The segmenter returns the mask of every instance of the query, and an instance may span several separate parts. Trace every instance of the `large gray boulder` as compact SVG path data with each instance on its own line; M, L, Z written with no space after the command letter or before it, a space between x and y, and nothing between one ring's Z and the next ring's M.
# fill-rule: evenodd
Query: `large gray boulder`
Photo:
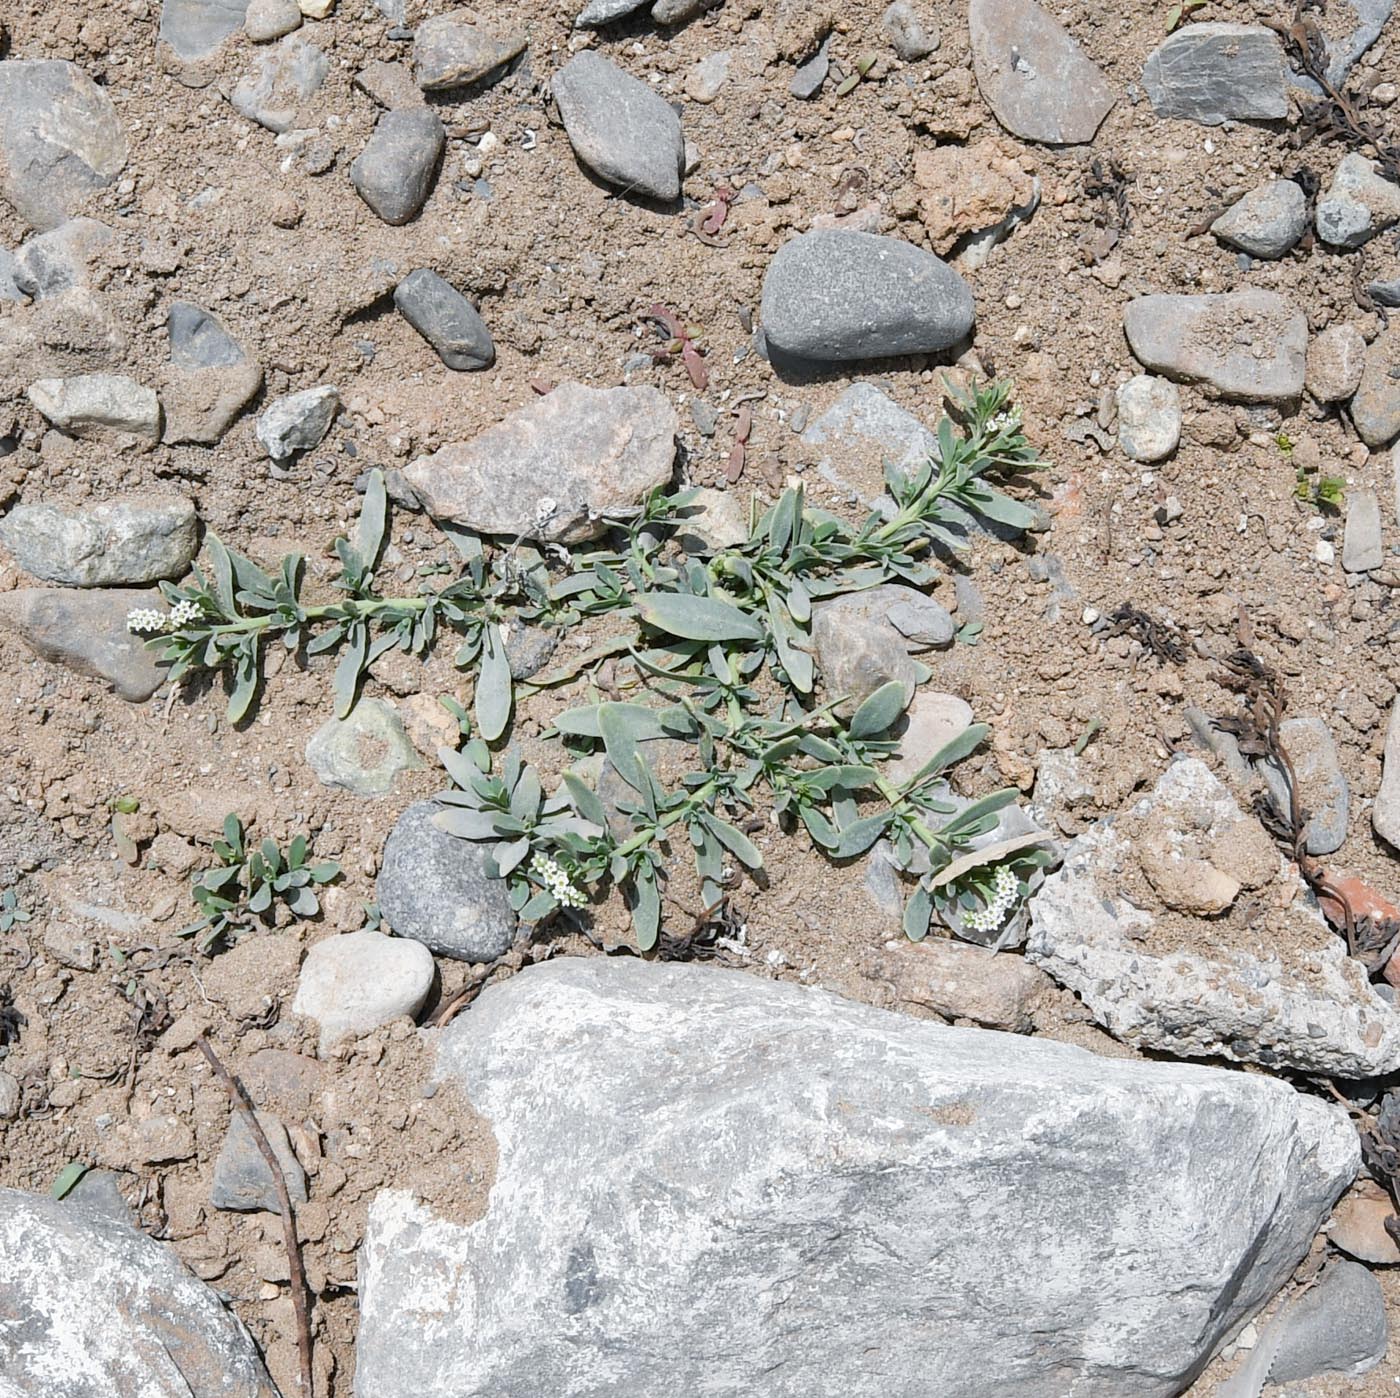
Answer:
M181 577L193 559L199 542L194 504L185 497L167 495L135 496L86 507L72 507L54 503L19 504L0 520L0 542L28 574L46 581L81 587L140 584Z
M744 1394L751 1398L864 1398L932 1394L974 1398L1162 1398L1182 1392L1216 1348L1283 1283L1358 1163L1358 1145L1344 1112L1273 1079L1193 1066L1101 1058L1060 1043L933 1024L737 972L592 957L554 960L490 988L441 1037L438 1068L493 1126L500 1153L487 1214L469 1227L439 1218L404 1191L384 1191L372 1202L361 1260L356 1392L366 1398L592 1398L596 1395Z
M21 1398L278 1398L249 1334L209 1288L190 1274L171 1251L120 1219L70 1199L60 1202L45 1196L9 1189L0 1190L0 1394Z

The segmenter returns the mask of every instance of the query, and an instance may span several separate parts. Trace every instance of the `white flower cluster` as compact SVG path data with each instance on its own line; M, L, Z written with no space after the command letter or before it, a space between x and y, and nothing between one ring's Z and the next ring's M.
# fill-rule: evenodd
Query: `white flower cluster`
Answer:
M1019 408L1012 408L997 413L987 422L990 428L999 431L1004 428L1020 426L1021 417Z
M549 855L538 852L533 855L530 867L531 871L544 885L546 889L563 908L584 908L587 900L585 895L573 885L568 875L559 862Z
M147 608L135 609L128 613L127 629L135 633L164 634L176 631L200 618L203 612L197 603L190 601L180 601L169 613Z
M1009 866L1003 865L997 869L993 882L992 897L984 908L965 917L963 921L969 930L982 933L989 933L999 929L1016 903L1019 884L1017 877Z

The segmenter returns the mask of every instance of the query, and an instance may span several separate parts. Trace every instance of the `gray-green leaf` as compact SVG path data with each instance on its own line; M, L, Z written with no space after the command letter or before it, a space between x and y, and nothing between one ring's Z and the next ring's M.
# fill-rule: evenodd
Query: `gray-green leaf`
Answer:
M647 593L638 596L635 603L637 611L645 622L676 637L699 641L760 641L764 639L764 628L758 620L729 603L716 598L679 593Z
M477 680L475 699L475 709L478 729L486 741L493 742L503 734L509 722L512 704L512 680L504 643L497 624L491 623L484 626L482 664Z
M859 705L849 724L850 737L861 739L879 737L887 732L904 711L907 702L903 682L892 679L878 688Z

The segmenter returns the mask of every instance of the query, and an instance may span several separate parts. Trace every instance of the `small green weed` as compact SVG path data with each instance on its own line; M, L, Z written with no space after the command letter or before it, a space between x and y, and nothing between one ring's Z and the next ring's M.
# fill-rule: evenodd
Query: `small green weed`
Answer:
M0 933L8 932L18 925L28 923L31 919L31 913L20 902L15 888L6 888L0 895Z

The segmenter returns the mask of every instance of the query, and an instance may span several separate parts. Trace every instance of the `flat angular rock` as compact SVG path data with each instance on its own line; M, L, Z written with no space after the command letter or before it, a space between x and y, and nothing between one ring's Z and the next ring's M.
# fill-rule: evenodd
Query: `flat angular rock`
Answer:
M176 496L133 496L117 502L107 502L88 507L69 507L57 504L18 505L0 520L0 541L25 572L44 581L82 587L142 584L184 576L198 548L197 518L192 501Z
M397 226L408 222L419 212L428 197L445 142L445 129L435 112L425 109L392 110L382 113L363 152L350 167L350 179L365 202L385 223Z
M1104 75L1062 25L1032 0L971 0L968 16L974 71L980 92L1005 130L1023 139L1054 145L1090 142L1117 99Z
M1346 248L1359 247L1376 235L1400 221L1400 185L1382 176L1377 164L1358 153L1352 152L1343 157L1328 189L1319 198L1316 210L1316 226L1318 235L1325 243Z
M81 436L103 429L127 433L155 442L160 436L160 405L155 391L124 375L110 374L92 374L63 379L41 379L32 384L26 392L29 400L51 423L65 431Z
M339 390L332 386L319 386L271 400L259 416L256 429L257 438L270 457L278 461L286 460L297 453L312 450L323 440L340 406Z
M573 22L576 28L598 28L614 22L639 9L646 4L648 0L588 0Z
M252 361L217 318L202 308L187 302L173 302L170 307L167 324L170 341L170 367L161 391L165 422L164 439L168 444L190 442L209 445L218 442L263 384L262 366Z
M967 146L947 145L915 152L914 180L920 191L920 213L934 251L944 257L965 240L994 232L1004 238L1018 224L1029 220L1039 201L1039 182L1023 170L1014 147L1000 139L989 139Z
M890 1007L908 1012L930 1011L950 1019L970 1020L983 1027L1014 1033L1030 1033L1033 1011L1054 992L1054 984L1045 973L1018 956L992 952L932 934L917 945L904 938L888 943L874 958L874 970L895 988Z
M1351 405L1351 414L1358 434L1368 447L1378 451L1400 438L1400 327L1393 326L1376 337L1366 352L1361 380Z
M320 1027L320 1048L322 1053L344 1038L362 1035L396 1018L418 1014L432 986L435 970L431 953L422 942L403 937L389 937L377 931L366 930L326 938L312 946L301 969L293 1012L314 1019Z
M1151 375L1135 375L1119 387L1117 395L1119 445L1131 460L1150 464L1165 459L1175 451L1180 439L1182 416L1178 388L1170 380Z
M215 1164L210 1199L215 1208L243 1212L264 1211L277 1213L280 1206L275 1180L242 1113L234 1110L230 1115L226 1136ZM306 1175L291 1146L285 1125L271 1112L256 1111L256 1118L282 1169L290 1200L295 1204L306 1203Z
M1368 572L1381 567L1384 561L1383 535L1378 495L1373 490L1348 491L1342 563L1346 571L1356 573Z
M1372 989L1363 968L1306 902L1301 883L1226 789L1199 759L1177 759L1152 792L1115 821L1096 824L1069 847L1061 870L1049 876L1032 902L1027 957L1076 994L1111 1033L1128 1043L1181 1056L1216 1057L1348 1078L1387 1074L1400 1066L1400 1015ZM1184 911L1189 893L1200 911ZM1263 850L1262 867L1251 852Z
M972 725L975 719L971 706L957 696L924 688L917 691L905 714L890 732L899 744L897 755L886 764L884 770L896 783L910 780L938 752Z
M92 1209L17 1190L0 1190L0 1383L0 1391L29 1398L278 1398L249 1334L210 1289L188 1272L172 1251L126 1223Z
M397 821L387 840L376 884L377 900L386 922L398 936L421 942L435 953L470 962L488 962L508 950L514 939L517 921L508 901L506 882L488 873L489 846L448 835L435 824L435 817L445 808L432 801L421 801L409 807Z
M600 178L626 192L668 203L679 198L684 160L684 142L680 119L673 108L652 88L597 53L580 52L553 76L552 89L567 133L577 158Z
M1143 85L1158 117L1188 119L1204 125L1217 125L1227 120L1276 120L1288 115L1284 54L1278 37L1268 28L1220 22L1202 22L1182 26L1154 50L1143 69Z
M830 72L829 44L829 40L823 42L813 55L797 67L789 84L789 94L800 100L811 100L819 94Z
M14 279L18 290L36 300L55 295L76 287L86 287L93 266L112 239L112 229L88 217L68 220L47 232L30 237L16 252Z
M1283 256L1297 244L1307 229L1307 200L1302 188L1292 180L1272 180L1250 191L1211 224L1211 230L1220 240L1253 256L1264 259L1276 259Z
M127 136L109 96L81 68L68 61L11 59L0 63L0 188L29 225L40 232L52 229L68 218L92 193L110 184L125 165L128 154Z
M225 40L243 26L250 0L162 0L159 36L183 61L197 60L215 52Z
M322 785L341 788L360 796L371 797L389 794L399 773L423 766L395 710L382 699L361 698L345 719L331 718L307 741L306 759Z
M542 1393L743 1394L758 1398L886 1398L892 1394L1168 1398L1184 1391L1218 1345L1272 1295L1307 1248L1317 1224L1358 1167L1356 1135L1340 1110L1274 1079L1195 1066L1110 1059L1050 1041L937 1025L734 971L606 958L560 958L492 986L442 1034L438 1068L494 1127L500 1155L486 1216L468 1227L439 1218L404 1191L383 1191L371 1204L361 1264L357 1384L377 1398L533 1398Z
M938 257L901 239L845 230L828 229L801 234L784 245L770 262L763 281L761 313L765 337L772 350L804 360L833 362L934 352L947 348L969 335L976 313L969 285Z
M449 12L426 20L415 30L413 46L414 70L419 87L428 91L445 90L474 83L518 57L526 47L525 35L517 33L502 36L470 23L461 15Z
M303 18L301 11L295 0L248 0L244 23L244 29L249 39L255 43L266 43L293 32L301 26Z
M1400 849L1400 697L1393 702L1385 741L1382 782L1375 799L1372 811L1372 821L1375 831L1393 847Z
M1287 299L1267 290L1251 288L1236 292L1199 295L1154 294L1131 301L1124 309L1124 328L1132 352L1145 367L1182 381L1208 383L1225 398L1246 402L1292 401L1303 391L1308 327L1303 312Z
M598 389L567 381L466 443L449 444L411 464L403 474L432 516L485 534L527 537L548 542L576 543L600 536L608 526L604 517L633 512L652 490L671 481L679 419L665 396L650 386Z
M253 66L235 86L231 94L232 104L241 115L276 133L285 132L293 125L300 107L312 97L321 86L329 69L329 59L321 49L298 35L284 37L272 50L264 50L255 57Z
M448 367L461 372L489 368L495 359L494 345L489 331L476 309L466 297L436 272L420 268L410 273L395 289L394 302L401 314L433 348Z
M1322 404L1348 400L1359 387L1363 371L1367 346L1364 338L1356 327L1349 323L1332 326L1315 336L1309 344L1306 361L1305 384L1308 392Z
M1308 853L1317 856L1335 853L1345 841L1350 811L1350 788L1342 771L1336 745L1326 724L1320 718L1301 716L1284 720L1280 727L1280 736L1288 752L1298 782L1301 805L1309 813L1305 846ZM1281 809L1288 810L1288 788L1281 771L1271 764L1259 764L1262 774Z

